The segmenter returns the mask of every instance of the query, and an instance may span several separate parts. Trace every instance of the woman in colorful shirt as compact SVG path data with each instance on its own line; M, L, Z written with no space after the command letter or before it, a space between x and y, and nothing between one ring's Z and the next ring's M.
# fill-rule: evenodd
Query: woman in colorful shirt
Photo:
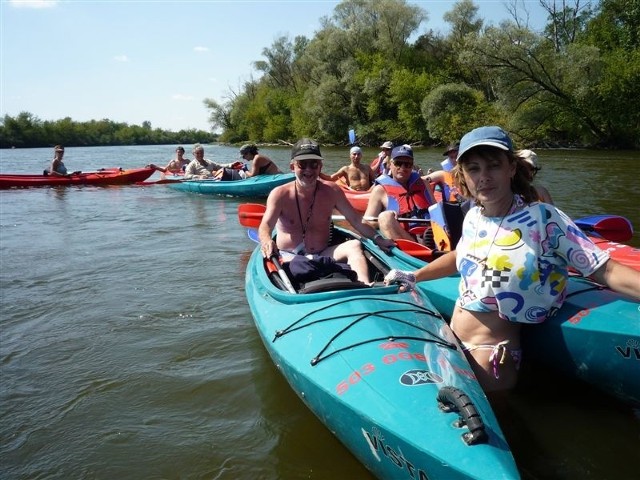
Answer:
M459 272L461 276L458 299L451 319L451 326L467 352L467 356L481 385L494 401L504 398L503 394L515 386L521 356L520 329L522 324L540 323L556 313L565 300L569 266L618 292L640 300L640 272L610 260L609 254L595 246L565 214L551 205L539 202L529 180L528 171L523 159L514 153L511 139L500 127L479 127L462 137L454 175L464 196L476 202L464 219L462 237L456 249L415 272L390 271L385 281L403 283L410 288L414 282L439 278Z

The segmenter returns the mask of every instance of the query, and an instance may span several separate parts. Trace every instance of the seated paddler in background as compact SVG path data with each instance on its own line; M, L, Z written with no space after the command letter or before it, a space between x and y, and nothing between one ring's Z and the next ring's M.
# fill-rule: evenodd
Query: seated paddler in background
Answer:
M185 172L186 166L190 163L189 159L184 158L185 148L179 145L176 149L176 156L173 160L172 158L165 167L159 167L154 164L149 164L149 167L154 168L159 171L163 173L175 174Z
M50 169L43 171L44 175L61 176L68 176L69 174L63 160L64 153L65 149L62 145L54 145L54 157L51 162Z
M529 179L532 184L537 174L541 169L538 164L538 155L533 151L528 149L518 150L517 155L524 161L529 173ZM536 195L539 201L550 204L554 203L548 189L541 184L537 183L536 185L533 185Z
M332 182L327 182L319 179L323 161L320 149L316 142L304 137L294 145L291 152L290 168L296 176L294 181L275 188L267 198L266 209L259 228L262 255L266 258L281 255L284 261L288 261L297 255L329 257L338 262L346 262L356 274L359 281L369 284L368 266L359 240L352 240L336 245L329 245L333 209L338 210L353 227L363 236L372 240L382 249L388 250L395 245L393 241L385 239L370 226L362 222L362 216L351 206L340 187ZM271 236L275 227L277 233L275 242Z
M461 203L465 200L455 182L452 171L457 164L457 157L459 150L459 141L449 145L447 149L442 155L448 158L441 162L442 170L433 171L428 173L425 180L435 185L441 193L442 201L457 202Z
M370 189L375 179L375 175L370 166L362 163L362 151L360 147L355 146L350 149L350 164L342 167L338 171L331 175L320 173L320 179L336 182L339 182L351 189L357 191L366 191Z
M259 175L274 174L283 173L272 160L266 156L258 153L258 147L254 144L247 144L242 146L239 153L242 159L251 163L243 166L244 177L247 178Z
M408 145L400 145L392 149L389 175L383 174L376 178L367 207L364 218L377 217L378 221L369 221L370 225L379 229L383 236L390 239L403 239L424 242L431 248L429 237L430 227L423 222L398 222L399 218L429 219L428 207L436 203L429 185L413 168L414 162L413 149Z
M220 172L218 176L222 175L224 167L225 168L233 169L235 167L242 166L241 162L233 162L225 164L220 164L204 158L204 150L203 146L199 144L195 144L192 151L195 158L186 166L184 178L186 180L201 179L216 179L216 173Z
M391 141L386 141L380 146L381 150L377 156L371 161L370 166L374 173L376 177L383 174L389 174L390 170L391 153L394 145Z

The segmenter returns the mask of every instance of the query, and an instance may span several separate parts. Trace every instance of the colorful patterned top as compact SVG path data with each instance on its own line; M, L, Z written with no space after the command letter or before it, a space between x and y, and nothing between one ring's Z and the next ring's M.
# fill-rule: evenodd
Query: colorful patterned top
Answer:
M565 299L569 265L585 276L591 275L609 259L609 254L595 246L577 226L563 212L548 204L535 202L526 206L520 196L516 195L511 209L506 217L485 217L478 206L471 208L464 220L462 237L457 246L457 268L461 275L457 305L467 310L481 312L498 311L501 318L520 323L539 323L551 316L562 306Z

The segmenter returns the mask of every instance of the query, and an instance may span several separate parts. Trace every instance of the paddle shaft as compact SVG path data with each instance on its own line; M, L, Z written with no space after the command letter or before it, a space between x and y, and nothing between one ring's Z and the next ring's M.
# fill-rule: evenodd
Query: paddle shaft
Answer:
M421 223L430 224L431 220L422 218L409 218L401 217L396 220L401 223ZM332 215L331 219L337 221L347 220L344 216L340 215ZM362 218L367 221L378 221L378 217L368 216Z
M289 292L295 294L296 291L287 275L280 262L278 256L274 255L269 258L275 266L280 277L284 283L286 287Z

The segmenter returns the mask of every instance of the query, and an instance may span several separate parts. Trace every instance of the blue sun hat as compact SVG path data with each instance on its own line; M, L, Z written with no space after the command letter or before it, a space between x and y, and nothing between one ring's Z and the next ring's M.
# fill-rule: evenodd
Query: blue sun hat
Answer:
M397 158L400 157L407 157L413 159L413 151L410 145L406 144L393 148L391 156L392 160Z
M474 147L481 146L492 146L507 151L513 151L513 146L512 141L508 134L501 128L497 126L483 126L475 129L469 132L462 137L458 153L456 160L459 161L462 156Z

